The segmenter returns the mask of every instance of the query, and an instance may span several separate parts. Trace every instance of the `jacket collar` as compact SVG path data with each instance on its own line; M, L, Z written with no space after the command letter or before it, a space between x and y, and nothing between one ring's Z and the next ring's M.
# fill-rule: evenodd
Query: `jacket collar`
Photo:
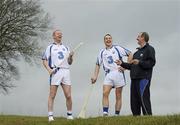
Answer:
M150 43L146 43L141 49L141 47L135 48L139 50L144 48L150 45L148 44Z

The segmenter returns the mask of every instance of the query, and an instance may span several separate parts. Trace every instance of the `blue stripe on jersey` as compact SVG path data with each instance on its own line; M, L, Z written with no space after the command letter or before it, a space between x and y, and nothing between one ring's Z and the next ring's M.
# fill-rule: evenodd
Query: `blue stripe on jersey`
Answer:
M51 69L52 69L52 65L51 67L52 63L51 54L52 46L54 45L51 45L50 48L50 55L48 59L48 64Z
M127 57L129 55L127 54L131 52L131 51L121 46L119 47L121 47L125 50L126 54Z
M65 47L67 50L68 52L68 47L65 46Z
M118 54L120 60L122 60L122 58L118 49L114 46L114 47L116 50Z

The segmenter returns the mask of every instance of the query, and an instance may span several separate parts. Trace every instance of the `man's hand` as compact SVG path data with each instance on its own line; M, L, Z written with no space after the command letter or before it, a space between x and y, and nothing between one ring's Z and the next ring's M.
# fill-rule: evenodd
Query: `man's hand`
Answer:
M122 63L122 61L121 60L117 60L114 62L118 65L121 65Z
M120 66L119 68L118 66L118 71L120 71L121 72L126 70L126 69Z
M51 76L54 72L54 70L52 69L48 69L49 76L50 74Z
M74 53L72 50L69 54L69 57L71 57L75 54Z
M91 78L91 83L94 84L95 84L95 83L97 79L98 78L94 76L94 77Z
M73 57L74 53L72 50L69 54L68 60L68 64L71 65L73 61Z
M139 64L139 60L137 59L133 59L131 62L131 63L136 65Z

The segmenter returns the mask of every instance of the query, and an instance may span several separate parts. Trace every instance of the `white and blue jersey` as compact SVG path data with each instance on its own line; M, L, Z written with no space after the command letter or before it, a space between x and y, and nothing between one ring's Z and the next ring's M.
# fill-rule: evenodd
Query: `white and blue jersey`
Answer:
M103 68L106 73L110 72L111 71L118 70L118 66L115 62L115 61L120 59L121 61L124 56L128 56L130 52L129 50L117 45L113 45L112 48L108 49L105 48L105 49L100 50L97 60L96 64L99 65L103 65Z
M67 58L70 52L69 47L67 47L64 45L63 44L59 45L55 43L53 43L49 45L44 53L42 57L43 60L47 60L50 68L57 68L55 67L64 68L69 68L69 64L68 63Z
M102 84L107 85L109 85L116 88L125 86L126 84L125 79L124 72L120 72L118 69L119 66L114 62L117 60L123 60L121 59L125 56L128 56L130 52L130 51L120 46L117 46L113 45L112 48L108 49L105 49L107 48L101 50L98 56L96 64L100 66L101 65L103 65L104 70L106 73L106 77L105 75L104 83Z

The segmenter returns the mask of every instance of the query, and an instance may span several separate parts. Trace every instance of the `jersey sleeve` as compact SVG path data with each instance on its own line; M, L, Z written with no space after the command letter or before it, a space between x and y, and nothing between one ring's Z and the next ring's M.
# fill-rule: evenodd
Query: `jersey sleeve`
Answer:
M103 50L104 52L103 48L99 53L97 58L96 65L100 65L99 66L101 65L103 61L102 57L103 55Z
M132 52L131 51L123 47L119 46L117 47L121 54L121 56L130 56L128 55Z
M42 56L42 60L48 60L50 56L50 46L48 46L44 52Z

